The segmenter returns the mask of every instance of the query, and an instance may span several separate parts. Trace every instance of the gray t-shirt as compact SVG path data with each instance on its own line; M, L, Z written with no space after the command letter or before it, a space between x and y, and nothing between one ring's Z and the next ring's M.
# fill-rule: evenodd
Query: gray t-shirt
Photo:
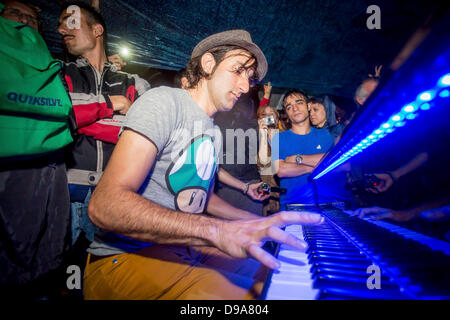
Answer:
M145 198L167 208L192 213L203 213L209 191L213 186L218 162L217 158L221 145L221 134L219 129L208 115L196 104L185 90L163 87L158 87L148 91L133 104L127 114L124 129L131 129L141 134L154 143L158 151L155 162L148 175L138 192ZM125 252L132 252L150 244L138 241L105 231L99 231L87 252L97 255L104 255Z

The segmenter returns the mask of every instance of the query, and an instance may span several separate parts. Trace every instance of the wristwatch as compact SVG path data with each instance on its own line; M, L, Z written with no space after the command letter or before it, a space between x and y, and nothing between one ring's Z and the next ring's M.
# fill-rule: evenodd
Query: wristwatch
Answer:
M300 156L302 155L296 155L295 161L296 159L296 164L302 164L303 160L304 159Z

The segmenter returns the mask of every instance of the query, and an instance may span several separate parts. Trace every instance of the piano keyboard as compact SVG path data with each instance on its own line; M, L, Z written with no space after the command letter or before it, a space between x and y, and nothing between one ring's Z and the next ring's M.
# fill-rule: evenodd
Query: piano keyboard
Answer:
M263 296L268 300L354 299L450 299L450 243L434 239L382 221L368 221L353 217L338 209L327 209L320 212L327 218L321 226L306 226L294 225L288 226L285 230L306 241L309 247L305 253L285 245L281 245L277 255L281 265L279 270L274 271L263 292ZM373 288L377 283L374 270L379 270L379 289Z

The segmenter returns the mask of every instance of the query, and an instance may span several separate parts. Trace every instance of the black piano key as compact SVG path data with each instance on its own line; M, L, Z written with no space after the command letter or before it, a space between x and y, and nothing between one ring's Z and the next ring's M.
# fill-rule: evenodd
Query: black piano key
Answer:
M308 244L308 249L307 247L306 253L310 253L316 250L336 251L343 252L343 253L348 252L353 252L358 249L355 249L355 246L348 245L337 246L333 246L318 244Z
M313 279L317 280L318 279L324 279L340 281L346 282L357 283L367 285L367 281L370 275L368 274L363 275L365 276L361 276L354 274L349 274L329 273L321 273L313 277ZM392 286L396 286L395 284L391 282L390 278L385 276L386 277L380 277L380 284L383 288L386 285Z
M356 258L350 259L351 258L344 259L341 257L313 257L309 258L309 263L329 263L329 265L333 265L334 264L338 266L343 265L341 264L352 266L366 266L366 268L372 264L372 261L369 260L364 258L360 259Z
M314 240L306 239L308 240L304 240L310 245L319 245L326 246L326 245L338 247L350 247L355 248L355 245L354 245L348 241L345 240L341 241L332 241L318 240Z
M362 283L332 279L316 279L313 284L314 288L317 288L324 292L343 295L357 298L362 299L404 299L408 297L404 294L403 294L401 290L397 285L390 283L381 283L380 289L369 289L366 282Z
M315 260L317 261L311 262L313 268L314 266L319 267L332 267L349 269L356 270L360 270L367 271L367 268L372 264L371 262L358 264L354 263L339 262L333 261L319 261Z
M333 256L353 257L365 257L365 255L358 250L353 250L343 251L339 250L315 249L314 251L309 253L309 255L318 254Z
M312 277L313 278L314 278L321 274L328 274L347 275L359 277L363 277L367 279L371 274L366 272L368 271L366 270L359 270L343 268L333 267L315 267L311 269ZM381 278L386 280L390 278L382 273Z

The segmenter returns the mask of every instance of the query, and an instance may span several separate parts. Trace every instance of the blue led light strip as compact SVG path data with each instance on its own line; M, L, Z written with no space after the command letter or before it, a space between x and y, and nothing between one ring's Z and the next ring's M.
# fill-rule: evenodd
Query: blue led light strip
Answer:
M416 100L408 104L404 105L400 111L391 115L387 121L383 122L380 126L354 146L348 150L329 166L312 179L317 180L324 175L371 145L394 131L396 128L404 126L408 120L412 120L416 118L421 111L429 110L431 106L430 102L438 96L442 98L448 98L450 95L450 90L445 87L450 86L450 73L447 73L439 79L438 83L433 89L423 92L418 95Z

